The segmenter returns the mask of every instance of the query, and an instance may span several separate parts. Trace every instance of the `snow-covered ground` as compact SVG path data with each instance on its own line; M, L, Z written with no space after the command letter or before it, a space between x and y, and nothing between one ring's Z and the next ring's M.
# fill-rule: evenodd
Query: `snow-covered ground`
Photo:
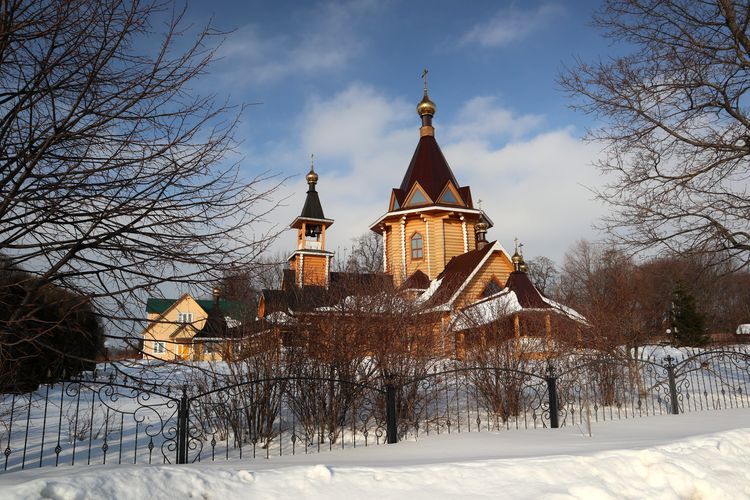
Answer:
M594 423L592 438L580 427L493 433L486 432L443 435L398 444L317 454L283 457L267 461L234 461L175 466L135 466L131 465L43 468L0 475L0 498L98 499L103 498L202 498L227 500L233 498L312 498L331 499L404 498L415 499L462 498L648 498L733 499L750 498L750 409L727 410Z

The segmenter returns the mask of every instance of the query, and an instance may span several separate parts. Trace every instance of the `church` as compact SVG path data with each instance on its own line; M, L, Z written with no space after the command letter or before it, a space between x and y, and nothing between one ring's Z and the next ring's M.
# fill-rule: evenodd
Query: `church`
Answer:
M517 244L512 255L497 241L487 241L487 232L494 224L488 215L474 204L470 187L460 185L436 141L433 123L437 108L429 97L425 80L424 94L416 109L420 120L418 143L400 185L392 190L387 200L387 211L368 227L382 237L383 269L378 273L349 273L332 271L333 252L326 249L326 234L333 229L334 219L326 217L316 186L321 179L312 166L306 177L308 189L300 215L289 226L296 230L296 238L280 290L263 290L259 299L258 320L269 327L284 330L286 325L305 323L342 309L342 304L351 304L359 298L381 293L392 293L419 306L419 312L436 336L440 336L445 355L459 356L467 342L483 337L487 329L501 324L515 337L532 337L538 340L536 349L549 349L556 340L580 337L587 321L577 312L542 295L531 282L526 274L527 268Z

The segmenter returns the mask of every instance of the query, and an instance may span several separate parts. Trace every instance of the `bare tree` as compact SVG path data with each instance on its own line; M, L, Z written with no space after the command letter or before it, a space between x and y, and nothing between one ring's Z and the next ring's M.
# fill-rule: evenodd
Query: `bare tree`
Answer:
M638 348L663 334L662 323L665 309L641 292L644 274L631 258L619 250L585 241L580 241L566 254L562 272L560 289L563 300L585 316L592 327L592 334L585 342L588 347L596 348L612 354L631 356L635 359L639 359Z
M528 261L528 274L531 281L543 295L554 297L560 280L560 274L554 261L544 256L538 256Z
M379 234L369 231L353 239L352 247L344 251L341 259L334 260L337 270L350 272L371 273L383 272L383 253L382 238Z
M242 108L233 108L195 91L196 79L206 72L223 35L209 26L199 29L183 26L184 11L174 11L169 3L147 1L81 0L68 2L12 0L0 3L0 247L8 265L24 269L35 275L37 285L27 287L26 296L11 315L0 319L2 333L14 330L39 286L48 283L85 295L112 326L132 331L139 328L133 317L141 315L143 298L167 283L209 288L228 269L249 265L265 248L271 235L254 233L259 222L274 204L270 199L274 191L266 174L247 180L242 178L232 157L234 127ZM41 342L41 335L29 331L19 342ZM0 359L9 351L5 334L0 339Z
M628 53L592 63L579 62L560 77L561 86L575 99L573 107L593 115L605 124L590 133L590 139L605 142L607 155L597 165L613 179L598 195L615 209L614 214L604 219L604 227L631 249L663 248L693 252L710 252L740 268L750 266L750 202L747 189L750 148L750 120L745 95L750 87L750 3L746 0L607 0L594 17L594 24L603 29L609 39L627 44Z

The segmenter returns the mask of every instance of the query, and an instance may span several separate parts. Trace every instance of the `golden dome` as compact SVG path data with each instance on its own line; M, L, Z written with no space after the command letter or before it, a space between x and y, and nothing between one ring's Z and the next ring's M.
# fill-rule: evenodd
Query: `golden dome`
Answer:
M525 272L529 271L528 270L528 265L524 262L522 261L519 267L520 271Z
M317 173L314 170L314 154L310 154L310 170L306 176L306 180L308 184L315 184L317 183L319 178Z
M486 232L488 228L488 225L484 222L480 220L480 221L476 223L475 228L475 232Z
M317 173L315 172L313 168L311 168L311 169L306 176L306 180L308 184L316 184L318 181L319 177Z
M423 98L419 103L416 108L418 114L421 116L427 115L434 116L436 111L436 106L429 98L429 97L426 91Z
M513 255L511 259L511 260L514 264L518 264L523 262L523 260L520 254L516 251Z

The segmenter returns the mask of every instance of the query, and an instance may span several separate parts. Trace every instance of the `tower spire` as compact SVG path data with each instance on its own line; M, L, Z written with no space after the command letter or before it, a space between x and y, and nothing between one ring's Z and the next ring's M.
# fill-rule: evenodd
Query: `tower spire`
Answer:
M420 136L434 136L434 129L432 125L432 118L434 117L436 110L436 106L430 99L428 94L427 79L428 70L424 69L421 76L424 83L424 94L422 99L417 106L417 114L421 117L422 123L420 130Z

